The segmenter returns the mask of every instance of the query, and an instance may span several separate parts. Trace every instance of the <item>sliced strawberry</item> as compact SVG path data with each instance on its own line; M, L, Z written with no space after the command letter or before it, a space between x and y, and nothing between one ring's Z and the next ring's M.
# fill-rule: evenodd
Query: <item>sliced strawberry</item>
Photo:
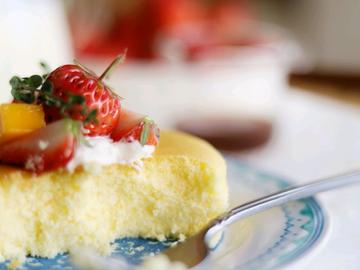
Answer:
M6 164L19 166L25 169L36 173L40 173L44 171L53 170L63 167L70 161L73 156L77 137L80 132L80 123L76 121L68 119L63 119L49 125L17 139L0 145L0 162Z
M137 140L143 145L157 145L159 141L159 130L155 122L148 117L128 110L122 109L119 116L117 124L112 133L111 138L115 141L123 140L129 142Z

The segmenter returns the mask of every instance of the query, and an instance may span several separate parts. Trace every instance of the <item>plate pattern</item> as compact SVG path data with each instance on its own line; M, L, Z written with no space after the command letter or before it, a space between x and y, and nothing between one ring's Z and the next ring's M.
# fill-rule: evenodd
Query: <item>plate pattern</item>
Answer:
M255 256L257 257L251 259L241 266L247 269L272 269L277 268L286 264L306 253L319 239L323 234L325 223L325 218L322 209L316 200L312 197L305 199L299 200L285 204L281 207L285 220L281 234L277 240L263 252ZM280 177L257 170L250 166L241 163L237 160L232 158L227 158L228 168L229 166L230 181L233 181L241 176L254 189L260 190L265 195L286 188L290 186L290 182ZM246 180L251 179L251 181Z
M308 201L314 199L310 199L300 203L304 206L302 208L299 201L296 204L290 203L282 208L287 220L283 229L283 232L277 241L263 253L259 255L255 258L247 262L245 266L249 269L273 269L288 263L299 257L310 249L321 236L322 234L324 223L323 218L316 202L312 202ZM314 218L314 212L318 216Z

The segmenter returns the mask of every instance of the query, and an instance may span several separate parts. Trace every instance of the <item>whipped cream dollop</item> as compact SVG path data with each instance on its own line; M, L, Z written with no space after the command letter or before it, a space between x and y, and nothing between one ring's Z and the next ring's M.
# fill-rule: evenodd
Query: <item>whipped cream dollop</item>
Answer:
M80 165L87 167L94 165L127 164L133 164L140 165L142 159L150 157L153 153L156 147L152 145L142 145L137 141L128 142L122 141L114 142L110 137L98 136L96 137L85 137L83 142L79 143L72 159L66 166L68 171L72 171Z

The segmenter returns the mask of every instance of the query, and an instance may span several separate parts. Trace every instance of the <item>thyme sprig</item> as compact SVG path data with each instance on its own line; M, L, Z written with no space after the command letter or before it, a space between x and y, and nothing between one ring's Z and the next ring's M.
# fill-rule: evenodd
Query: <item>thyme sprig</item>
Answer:
M24 77L14 76L10 79L11 93L15 101L31 104L42 104L51 107L57 107L63 117L70 117L69 111L74 110L78 110L83 117L84 124L92 123L97 124L97 110L95 109L91 110L86 106L84 97L79 95L74 95L69 92L65 99L57 97L54 93L54 88L52 83L47 79L47 75L39 76L41 75L33 75L29 77Z

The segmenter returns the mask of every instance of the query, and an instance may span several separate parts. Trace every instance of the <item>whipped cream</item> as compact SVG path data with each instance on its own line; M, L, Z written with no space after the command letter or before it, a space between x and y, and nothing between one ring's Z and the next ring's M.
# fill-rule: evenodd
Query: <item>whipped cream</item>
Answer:
M102 165L119 164L131 164L140 165L142 159L150 157L153 153L155 149L155 146L149 145L142 145L136 140L129 142L121 141L115 142L109 137L98 136L96 137L84 137L85 142L79 143L72 159L67 165L66 167L68 171L72 171L80 165L86 167Z

